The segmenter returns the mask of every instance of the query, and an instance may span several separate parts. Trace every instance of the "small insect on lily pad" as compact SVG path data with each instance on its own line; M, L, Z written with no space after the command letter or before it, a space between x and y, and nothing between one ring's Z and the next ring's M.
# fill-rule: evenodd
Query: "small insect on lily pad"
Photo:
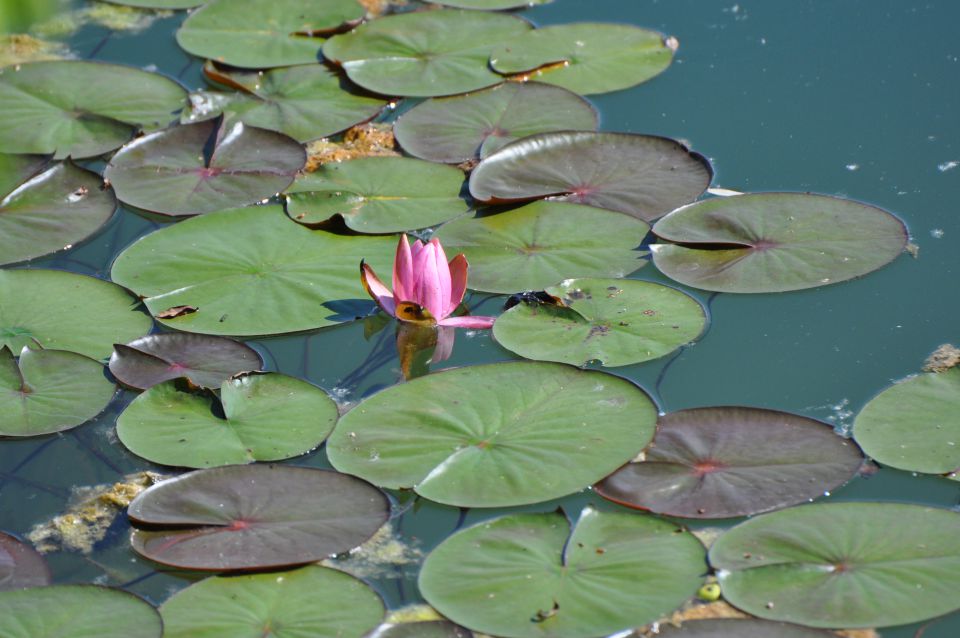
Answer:
M744 293L781 292L815 287L852 279L881 268L902 253L907 243L907 232L902 222L885 210L852 200L806 193L758 193L708 199L677 210L655 224L653 232L666 242L652 245L654 263L667 276L686 285L711 291Z
M196 583L174 594L160 608L166 638L230 638L267 635L273 638L298 638L307 636L321 638L362 638L381 621L386 610L378 594L363 582L343 572L319 566L307 566L293 571L211 577Z
M854 443L835 434L831 426L815 420L779 411L742 407L711 407L676 411L659 418L657 433L642 461L629 463L598 484L595 489L604 497L624 505L668 515L695 518L723 518L750 515L811 500L831 491L854 477L865 459Z
M186 333L166 333L145 336L126 344L114 344L114 350L109 363L111 373L124 385L140 389L146 389L164 381L185 377L193 385L206 388L219 388L222 383L236 374L262 370L263 361L257 352L243 343L224 338Z
M502 44L492 51L490 62L493 69L504 74L522 74L536 81L557 85L582 95L602 93L624 89L644 82L660 74L670 66L677 45L675 39L670 39L657 32L629 25L600 23L575 23L549 26L531 31L509 43Z
M552 363L513 362L452 369L429 375L372 395L342 417L327 443L327 452L333 467L388 488L412 488L421 496L442 503L466 507L498 507L540 502L582 490L634 457L652 438L657 409L642 390L626 380L597 371L587 371Z
M15 590L49 585L53 579L45 558L29 545L8 534L0 532L0 591ZM0 350L1 357L4 350Z
M55 350L33 350L25 346L19 355L19 364L8 346L2 346L0 352L0 411L3 416L0 426L0 436L34 436L62 431L81 425L103 411L114 395L116 388L105 376L102 364L78 353Z
M587 507L573 526L562 513L509 515L476 525L445 539L425 560L418 583L424 598L444 616L475 631L514 638L595 638L652 622L676 609L702 585L705 569L704 548L696 538L671 523L648 516L600 512Z
M323 39L316 36L328 36L363 18L365 10L357 0L312 0L306 4L301 0L212 0L188 17L176 34L178 44L191 54L241 68L262 68L314 63L318 61Z
M338 74L321 65L301 65L264 71L227 70L208 62L204 67L204 74L209 81L241 91L232 93L200 91L190 95L190 108L184 111L181 122L188 123L206 120L224 113L228 123L240 121L246 125L281 132L303 143L334 134L375 117L387 105L385 100L360 94Z
M7 638L41 638L65 636L72 638L160 638L163 631L160 615L150 604L136 596L121 590L91 585L58 585L13 591L0 592L0 636Z
M960 467L960 367L941 372L924 374L904 380L886 389L868 403L857 416L854 425L854 437L868 455L881 464L909 471L937 474L955 473Z
M396 157L370 157L347 161L327 163L314 172L301 175L286 192L286 209L290 217L299 223L311 226L321 224L338 215L350 229L365 233L386 233L425 228L467 213L470 207L460 195L464 180L464 174L456 168L410 158Z
M623 212L646 221L651 221L684 204L691 202L702 194L712 180L712 168L705 158L672 139L638 134L564 131L533 135L508 144L482 161L471 174L469 185L472 196L482 202L500 202L523 201L547 197Z
M244 375L224 381L221 387L219 400L210 393L182 392L172 380L154 386L133 400L117 419L117 434L121 442L134 453L153 462L164 465L198 468L286 459L303 454L317 447L332 429L338 414L337 406L323 390L297 378L277 373Z
M47 61L11 66L0 70L0 149L3 153L29 153L54 155L55 159L92 157L111 151L129 141L138 130L157 130L176 120L186 102L187 91L166 76L119 65L80 61Z
M469 288L476 290L501 293L511 293L527 290L541 290L561 280L576 277L623 277L645 265L647 253L637 249L650 229L647 224L630 216L589 206L557 202L540 201L513 210L492 214L484 210L472 217L464 217L447 223L435 233L450 254L464 253L470 265Z
M152 324L149 316L139 310L139 303L119 286L93 277L54 270L5 270L0 270L0 347L6 346L17 353L25 346L76 352L94 359L107 359L112 351L112 344L130 341L148 332Z
M507 144L520 138L544 132L564 130L596 130L599 116L591 104L580 96L561 88L543 84L509 82L467 95L429 99L400 116L394 127L396 139L405 151L420 158L436 162L459 163L486 157Z
M379 272L391 272L396 244L396 237L344 236L307 228L290 220L280 206L259 206L217 212L191 219L147 235L130 246L114 261L111 278L142 295L148 308L166 325L184 331L225 335L262 335L307 330L341 323L368 314L373 305L360 284L357 268L363 259Z
M160 214L175 216L200 214L255 203L270 197L290 185L306 160L306 154L302 146L293 139L277 132L246 126L241 122L230 124L217 120L179 126L139 138L116 153L103 174L111 182L120 200L126 204Z
M494 326L494 336L502 346L526 358L566 363L583 366L592 361L608 366L628 365L660 357L698 338L706 328L706 311L695 299L676 289L651 282L628 280L582 278L566 280L544 290L549 295L558 299L560 303L521 302L499 317Z
M147 525L150 529L135 529L130 542L137 552L157 562L187 569L220 571L277 568L315 562L359 546L371 537L389 518L390 504L385 494L362 480L334 472L303 467L256 464L194 471L160 483L142 492L129 506L128 514L135 525Z
M457 10L435 10L391 15L363 24L352 31L332 37L324 44L323 53L326 58L342 67L353 82L372 91L386 95L424 97L458 94L494 85L503 81L503 77L490 69L488 62L490 53L499 43L511 41L532 28L531 24L515 16L493 13Z
M960 512L896 503L863 502L803 505L759 516L728 530L713 544L708 558L717 571L725 600L754 616L818 627L880 627L913 623L960 609L960 547L956 540L960 534Z
M79 168L70 162L51 163L43 156L21 156L0 154L0 263L4 264L22 261L68 248L93 234L111 218L116 208L116 199L111 189L94 173Z

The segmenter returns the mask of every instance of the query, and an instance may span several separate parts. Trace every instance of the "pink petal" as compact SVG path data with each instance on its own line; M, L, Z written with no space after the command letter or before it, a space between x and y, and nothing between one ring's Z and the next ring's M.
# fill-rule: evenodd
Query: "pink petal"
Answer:
M406 234L401 234L396 251L393 273L393 286L394 296L401 300L409 300L411 296L410 293L413 286L414 276L412 251L408 240Z
M418 303L426 309L437 321L443 318L445 309L442 285L435 244L431 242L424 247L425 258L422 271L418 273L418 286L419 298ZM448 269L447 263L443 261L443 271Z
M405 291L410 298L404 301L410 301L422 306L423 294L423 276L427 260L429 256L428 253L433 252L419 240L417 240L411 245L412 258L411 279L412 285L407 286Z
M451 276L451 293L450 300L445 315L448 316L453 313L462 301L466 290L467 279L468 263L464 255L461 253L448 263Z
M453 327L441 327L437 328L437 342L429 363L438 363L447 360L452 355L456 333Z
M450 314L449 306L451 299L451 274L445 253L438 239L434 238L429 242L435 246L434 256L436 263L435 264L440 292L440 298L438 308L441 314L435 316L438 320Z
M491 329L497 317L481 316L460 316L458 317L449 317L437 322L441 326L448 326L461 328L484 329Z
M363 262L361 262L361 281L368 294L375 300L379 307L392 316L396 316L396 305L395 300L389 289L382 283L371 268Z

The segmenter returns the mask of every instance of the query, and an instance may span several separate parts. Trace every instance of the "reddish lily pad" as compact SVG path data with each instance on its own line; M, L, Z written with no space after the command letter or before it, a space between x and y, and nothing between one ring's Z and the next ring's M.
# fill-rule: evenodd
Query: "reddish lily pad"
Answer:
M161 606L160 612L164 622L164 638L363 638L383 618L385 610L382 600L368 585L350 575L336 570L318 566L308 566L293 571L210 577L176 593Z
M306 4L301 0L211 0L188 17L176 34L178 44L192 54L241 68L261 68L313 63L317 62L323 40L316 36L328 35L362 18L365 12L362 6L355 0L312 0Z
M299 177L286 192L286 210L293 220L309 226L321 224L335 216L340 216L349 228L363 233L386 233L424 228L444 222L467 212L470 206L459 196L465 176L459 169L411 158L395 157L369 157L348 161L327 163L318 170Z
M532 28L530 24L516 16L464 10L436 10L392 15L368 22L349 32L332 37L324 44L323 53L330 60L341 66L353 82L372 91L386 95L425 97L458 94L494 85L503 81L503 77L490 69L488 62L491 50L499 43L509 41Z
M121 590L91 585L58 585L13 591L0 592L0 636L7 638L59 638L67 636L71 638L160 638L163 631L160 615L154 607L137 596Z
M98 362L80 354L65 351L23 348L17 362L8 346L1 346L0 354L0 436L20 437L40 435L63 431L85 423L104 410L114 394L117 387L104 376L103 366Z
M93 157L114 150L126 142L139 130L157 130L174 121L186 102L187 93L180 85L165 76L119 65L82 61L48 61L5 67L0 72L0 153L52 154L56 159Z
M546 197L619 211L649 221L695 199L703 193L712 178L712 169L707 159L672 139L638 134L565 131L533 135L508 144L482 161L470 176L470 192L476 199L486 202L524 201Z
M709 199L677 210L655 224L653 232L667 242L651 246L655 264L664 274L685 285L718 292L757 293L792 291L840 282L864 275L889 263L905 250L908 232L901 221L883 209L851 200L807 193L755 193Z
M835 489L855 476L865 459L856 444L835 434L830 426L815 420L779 411L740 407L718 407L683 410L660 417L654 441L642 461L629 463L599 483L595 489L607 499L632 507L674 516L694 518L723 518L750 515L808 501Z
M219 388L224 381L238 373L262 370L263 361L256 351L243 343L220 337L183 333L149 335L125 344L115 344L109 364L111 373L123 384L134 388L145 389L164 381L184 377L197 386L209 388Z
M189 569L218 571L275 568L315 562L358 546L371 537L387 520L390 509L389 500L382 492L365 482L343 474L303 467L255 464L247 466L229 466L192 472L160 483L144 491L129 505L128 514L136 525L149 525L151 529L134 529L131 545L139 553L157 562Z
M596 130L599 116L590 103L578 95L561 88L543 84L509 82L472 94L427 100L404 114L395 123L394 132L397 140L405 151L420 158L436 162L459 163L486 157L512 141L539 133L563 130Z
M523 74L536 81L557 85L582 95L602 93L625 89L644 82L661 73L670 66L677 40L665 38L661 33L624 24L594 23L574 23L549 26L531 31L509 43L501 45L492 51L490 63L495 71L506 74Z
M387 105L385 100L361 94L338 74L321 65L303 65L256 72L223 69L208 62L203 69L208 80L241 91L232 93L199 91L190 95L190 108L184 111L181 121L187 123L207 120L224 113L229 123L240 121L250 126L281 132L301 142L305 142L334 134L373 118Z
M33 587L38 587L50 584L52 580L50 569L45 560L35 549L8 534L0 532L0 591L23 589Z
M111 188L105 186L99 175L79 168L71 163L48 163L48 157L0 155L0 264L12 263L67 249L91 235L110 219L116 207L116 199Z
M229 125L216 120L179 126L139 138L116 153L103 174L113 185L119 199L126 204L153 212L171 216L196 215L255 203L270 197L289 186L306 161L305 149L294 140L280 133L246 126L240 122Z
M317 447L332 429L338 415L337 406L323 390L305 381L278 373L244 375L224 381L221 387L219 400L210 393L192 393L179 390L172 380L154 386L133 400L117 420L117 435L121 442L134 453L158 464L196 468L279 460L301 455Z

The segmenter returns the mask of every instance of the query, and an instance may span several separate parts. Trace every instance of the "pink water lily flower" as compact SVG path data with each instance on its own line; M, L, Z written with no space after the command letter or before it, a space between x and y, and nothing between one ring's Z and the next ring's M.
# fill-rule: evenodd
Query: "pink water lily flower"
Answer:
M411 245L406 236L402 234L398 244L393 272L393 292L386 287L367 264L361 261L361 280L368 293L384 311L402 321L443 326L483 329L491 328L496 318L483 316L451 316L460 304L466 291L468 263L464 255L460 253L448 263L440 242L435 238L425 244L418 239Z

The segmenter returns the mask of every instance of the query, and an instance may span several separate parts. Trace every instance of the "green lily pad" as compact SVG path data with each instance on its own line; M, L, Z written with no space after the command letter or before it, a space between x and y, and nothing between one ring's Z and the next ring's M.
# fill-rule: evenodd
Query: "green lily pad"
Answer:
M643 391L631 383L613 375L547 363L513 362L452 369L422 377L372 395L342 417L327 443L327 455L335 468L389 488L413 488L420 496L442 503L466 507L500 507L545 501L583 489L635 456L652 438L657 409Z
M911 623L935 617L960 608L957 588L960 584L960 545L955 541L960 533L960 513L915 505L870 502L817 504L796 507L756 517L724 533L710 549L710 562L717 571L725 599L733 605L759 617L819 627L879 627Z
M432 3L457 8L481 10L500 10L511 9L548 4L554 0L431 0Z
M303 65L257 72L226 71L208 64L203 71L209 80L238 89L240 93L227 93L202 91L190 94L190 108L184 111L181 121L185 123L201 121L225 114L228 123L240 121L247 125L284 133L302 143L335 134L357 124L374 118L387 105L384 100L363 95L346 85L341 76L321 65Z
M306 228L291 221L280 206L260 206L208 214L163 229L138 240L115 259L111 275L113 280L143 295L148 309L166 325L185 331L225 335L261 335L300 331L333 325L367 314L373 306L360 284L357 268L363 258L378 272L391 272L396 244L396 237L341 236Z
M673 516L696 518L724 518L750 515L812 500L839 487L855 476L865 460L854 443L835 434L832 427L819 421L779 411L741 407L712 407L677 411L660 417L656 435L642 462L630 462L602 481L595 488L603 497L627 506Z
M7 264L22 261L68 248L93 234L111 218L116 207L116 199L111 189L106 188L98 175L79 168L69 162L50 164L45 157L0 155L0 263Z
M0 112L4 113L0 125L0 152L46 154L54 155L56 159L92 157L111 151L126 143L139 129L150 130L159 129L174 121L186 102L187 92L177 83L162 75L119 65L80 61L46 61L12 66L0 70Z
M672 139L636 134L565 131L533 135L508 144L482 161L471 175L469 184L472 197L484 202L522 201L547 197L623 212L646 221L651 221L684 204L691 202L703 193L712 178L712 168L705 158Z
M471 289L499 293L511 293L523 290L541 290L559 281L574 277L623 277L648 263L643 258L648 253L637 250L649 230L648 224L629 216L588 206L556 202L536 202L517 209L496 214L482 214L455 220L442 226L436 234L450 254L464 253L470 265L468 285Z
M0 532L0 591L15 590L50 585L52 578L50 569L42 555L28 545L8 534ZM7 351L0 348L0 357Z
M117 419L117 437L132 452L152 462L164 465L198 468L286 459L303 454L317 447L331 431L338 416L337 406L323 390L297 378L277 373L243 375L223 382L218 400L209 393L195 394L179 390L172 380L154 386L133 400Z
M119 199L126 204L164 215L195 215L255 203L268 198L290 185L306 161L306 153L301 145L288 136L272 131L246 126L241 122L230 124L216 120L179 126L142 137L120 149L113 157L103 174L112 184Z
M165 638L229 638L268 635L272 638L361 638L379 623L385 612L384 605L377 593L361 581L343 572L318 566L308 566L292 571L284 572L207 578L176 593L160 607Z
M652 231L668 243L652 245L654 263L666 275L685 285L713 291L744 293L782 292L820 286L859 277L883 266L895 259L906 248L907 232L902 222L884 210L858 202L829 196L799 193L760 193L709 199L683 208L657 222Z
M136 551L156 562L194 570L228 571L284 567L315 562L357 547L370 538L389 518L390 506L387 496L365 482L350 476L306 467L255 464L194 471L157 484L141 493L129 506L128 515L135 524L151 526L149 530L135 529L130 542Z
M661 625L657 638L836 638L837 634L821 630L784 623L755 619L730 619L686 620L678 627L667 624Z
M513 307L498 318L494 326L494 336L502 346L526 358L559 362L582 366L595 360L606 366L622 366L658 358L699 337L706 327L706 311L695 299L676 289L649 282L629 280L583 278L566 280L544 290L547 294L559 299L563 305L524 302Z
M508 82L485 90L461 96L429 99L404 114L395 122L394 131L397 140L405 151L420 158L436 162L459 163L478 158L484 158L507 144L520 138L539 133L563 130L596 130L599 116L590 103L580 96L561 88L537 83L518 83Z
M318 61L323 40L315 36L328 35L363 17L366 10L355 0L313 0L306 5L300 0L211 0L188 17L176 34L177 43L189 53L221 63L244 68L262 68L314 63Z
M111 373L123 384L134 388L145 389L162 382L179 378L186 378L195 386L216 389L229 378L243 372L260 371L264 363L256 351L243 343L220 337L183 333L173 334L167 333L144 336L127 344L114 344L114 350L109 363Z
M445 616L475 631L514 638L583 638L604 636L654 621L676 609L702 585L705 568L703 546L691 535L668 522L651 517L617 513L601 513L587 507L573 527L561 513L511 515L482 523L447 538L425 560L418 583L424 598Z
M854 425L854 437L867 454L882 464L909 471L938 474L953 473L960 467L960 367L937 373L929 373L907 379L886 389L868 403L857 416Z
M81 425L103 411L114 395L116 388L105 376L102 364L77 353L55 350L32 350L25 346L19 356L19 366L8 346L2 346L0 350L0 414L4 415L0 427L0 436L24 437L54 433Z
M531 31L509 43L503 43L491 52L490 65L498 72L506 74L526 74L533 80L562 87L581 95L602 93L625 89L646 81L660 74L670 66L676 45L674 40L669 41L661 33L624 24L592 23L575 23L549 26Z
M184 9L193 8L205 3L208 0L104 0L113 4L152 9Z
M0 270L0 347L6 346L16 353L24 347L38 345L49 350L68 350L99 360L109 358L113 343L130 341L148 332L152 324L150 318L138 310L139 303L120 287L109 282L82 275L52 270Z
M5 638L59 638L65 636L72 638L160 638L163 630L160 615L151 605L134 595L120 590L91 585L59 585L14 591L0 592L0 634Z
M467 213L470 206L459 196L465 177L459 169L416 159L397 157L370 157L348 161L327 163L314 172L301 175L285 193L287 213L297 222L308 226L320 224L335 216L340 216L348 227L359 232L372 233L385 233L425 228Z
M499 43L512 40L533 28L529 23L513 15L457 10L436 10L392 15L368 22L349 32L332 37L323 46L323 56L343 67L352 82L372 91L386 95L428 97L463 93L500 83L504 78L489 68L489 54Z

